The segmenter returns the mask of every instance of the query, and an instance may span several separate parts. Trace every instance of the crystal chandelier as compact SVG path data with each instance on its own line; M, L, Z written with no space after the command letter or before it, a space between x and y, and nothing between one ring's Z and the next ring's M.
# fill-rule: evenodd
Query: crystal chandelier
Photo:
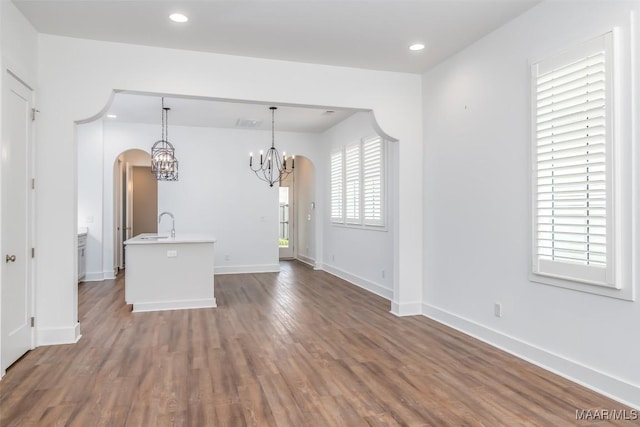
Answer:
M251 170L255 173L258 178L268 183L270 187L279 182L287 176L293 171L295 164L295 156L290 156L290 164L291 168L287 170L287 159L285 151L281 156L275 147L274 128L274 116L277 106L270 107L272 118L272 142L271 147L267 150L266 155L260 149L260 161L259 165L253 166L253 153L250 153L249 165Z
M162 98L162 138L153 144L151 154L152 159L151 164L151 170L158 181L178 181L178 161L175 155L175 150L173 146L168 140L168 112L170 108L164 106L164 98Z

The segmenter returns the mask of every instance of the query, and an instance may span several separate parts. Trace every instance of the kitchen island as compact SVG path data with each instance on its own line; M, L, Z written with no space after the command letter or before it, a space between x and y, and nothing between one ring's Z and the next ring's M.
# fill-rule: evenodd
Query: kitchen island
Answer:
M179 234L174 237L145 233L125 241L125 302L133 305L133 312L203 308L216 307L214 292L214 244L216 240L213 236L202 234Z

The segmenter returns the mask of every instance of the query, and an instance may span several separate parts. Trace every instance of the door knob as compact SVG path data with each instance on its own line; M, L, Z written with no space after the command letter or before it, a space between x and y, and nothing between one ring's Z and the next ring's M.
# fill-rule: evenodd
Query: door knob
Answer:
M6 263L13 262L15 262L16 258L16 256L14 255L6 255Z

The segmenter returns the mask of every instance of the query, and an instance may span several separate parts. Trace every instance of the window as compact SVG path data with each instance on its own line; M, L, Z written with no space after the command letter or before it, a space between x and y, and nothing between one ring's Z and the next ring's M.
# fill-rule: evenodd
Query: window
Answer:
M332 221L342 221L343 217L343 151L338 151L331 154L331 217Z
M361 146L359 143L350 145L345 148L345 161L344 165L345 185L344 190L345 208L345 222L352 223L358 224L361 220L360 204L361 190Z
M383 145L379 137L369 140L363 141L363 214L365 224L374 225L383 225L382 220L382 175L383 171L382 156Z
M380 137L374 137L350 144L331 154L331 214L332 222L351 225L384 226L383 204L384 194L384 143Z
M613 202L612 155L613 151L612 106L612 57L611 53L612 35L608 33L561 55L534 64L532 68L533 100L533 190L534 221L533 270L535 274L594 285L615 288L613 254Z

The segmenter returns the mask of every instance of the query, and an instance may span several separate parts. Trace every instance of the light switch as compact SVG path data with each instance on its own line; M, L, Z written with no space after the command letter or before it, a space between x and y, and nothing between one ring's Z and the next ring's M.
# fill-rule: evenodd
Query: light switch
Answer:
M167 253L167 257L176 257L178 256L177 251L178 250L168 250Z

